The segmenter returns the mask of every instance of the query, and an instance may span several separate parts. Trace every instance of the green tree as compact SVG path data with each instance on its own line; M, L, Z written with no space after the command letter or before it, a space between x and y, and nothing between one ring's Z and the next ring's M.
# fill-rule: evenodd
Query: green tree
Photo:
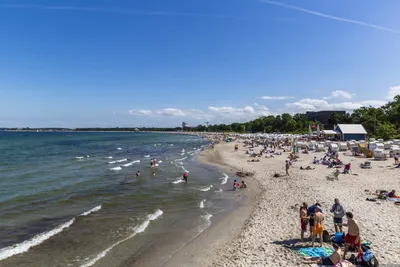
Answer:
M395 138L398 132L395 125L389 122L382 122L384 123L380 123L377 128L376 135L379 138L386 140Z

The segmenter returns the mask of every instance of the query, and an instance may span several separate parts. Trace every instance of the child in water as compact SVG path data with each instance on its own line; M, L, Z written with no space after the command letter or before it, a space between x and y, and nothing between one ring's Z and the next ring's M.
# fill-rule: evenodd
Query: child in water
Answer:
M183 179L187 184L188 175L185 171L185 173L183 175L182 181Z

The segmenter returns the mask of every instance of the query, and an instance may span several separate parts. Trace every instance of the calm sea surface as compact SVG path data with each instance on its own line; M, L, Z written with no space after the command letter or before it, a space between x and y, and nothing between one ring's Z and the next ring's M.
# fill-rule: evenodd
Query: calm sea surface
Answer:
M195 160L202 147L207 145L207 141L195 136L171 134L139 133L44 133L0 132L0 266L162 266L173 254L211 225L212 216L230 206L236 196L229 192L232 181L226 174L212 167L201 165ZM151 158L156 158L157 164L155 177L149 163ZM184 171L189 171L189 181L186 185L180 180ZM139 169L141 177L134 176Z

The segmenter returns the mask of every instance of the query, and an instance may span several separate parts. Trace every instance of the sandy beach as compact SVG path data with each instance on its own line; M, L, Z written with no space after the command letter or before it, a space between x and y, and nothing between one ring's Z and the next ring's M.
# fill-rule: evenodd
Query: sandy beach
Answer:
M334 171L322 165L312 165L313 157L322 158L324 153L309 152L311 154L300 154L300 159L292 165L289 171L290 175L277 178L272 177L276 173L285 174L285 160L289 153L284 153L274 158L260 158L260 162L247 162L250 157L245 154L246 149L241 142L217 144L214 149L203 151L199 156L199 161L232 170L240 170L254 173L253 177L243 178L247 182L254 182L250 185L259 187L259 193L251 199L252 207L248 217L241 226L235 225L240 229L225 239L209 256L207 261L209 266L286 266L305 265L301 263L301 257L291 248L302 247L310 247L312 243L308 241L309 233L305 235L307 241L300 243L300 232L299 207L294 205L306 202L310 205L316 202L320 202L326 215L325 220L325 227L330 234L334 233L333 216L329 211L335 198L339 198L346 211L352 212L361 229L361 240L372 242L372 249L381 264L400 264L400 223L398 215L400 211L400 207L389 201L370 202L365 200L370 196L364 190L374 191L378 189L392 190L400 188L400 169L393 169L393 159L382 161L372 161L372 169L362 169L358 166L367 159L345 156L340 152L339 157L343 162L352 164L352 174L339 174L339 180L329 181L325 177ZM315 170L299 170L301 165L315 167ZM239 151L235 153L233 148L235 143L239 143ZM261 150L261 146L254 151Z

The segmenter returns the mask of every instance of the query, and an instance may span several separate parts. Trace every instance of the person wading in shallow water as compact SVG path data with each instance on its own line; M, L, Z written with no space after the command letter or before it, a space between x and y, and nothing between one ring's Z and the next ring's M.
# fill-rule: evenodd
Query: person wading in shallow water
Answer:
M188 174L185 172L183 175L183 176L182 180L187 183L188 178Z

